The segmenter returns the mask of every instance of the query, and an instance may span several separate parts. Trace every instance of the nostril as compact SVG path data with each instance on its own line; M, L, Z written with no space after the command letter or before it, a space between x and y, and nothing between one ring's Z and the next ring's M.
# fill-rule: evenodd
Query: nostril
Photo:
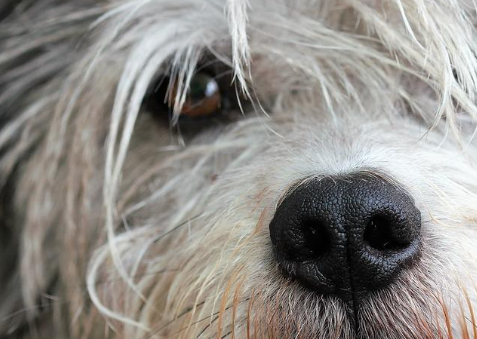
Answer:
M322 222L315 220L306 220L301 223L303 227L302 231L304 235L305 248L308 252L306 256L308 258L318 258L322 256L327 253L331 249L330 236L327 231L326 226Z
M384 216L379 216L379 215L371 218L367 224L363 235L363 239L366 244L371 247L377 250L382 251L395 251L403 249L407 247L410 244L397 238L393 233L393 227L395 227L395 223Z

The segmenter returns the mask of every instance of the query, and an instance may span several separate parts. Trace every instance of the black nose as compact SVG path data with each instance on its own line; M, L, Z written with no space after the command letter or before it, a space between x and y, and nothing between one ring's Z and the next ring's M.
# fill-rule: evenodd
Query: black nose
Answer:
M415 262L419 254L421 219L420 212L415 206L412 198L402 190L383 178L364 173L356 173L351 175L313 179L297 187L281 202L270 224L270 233L276 257L283 272L307 287L323 294L333 294L350 303L357 302L371 291L386 287L398 276L401 271Z

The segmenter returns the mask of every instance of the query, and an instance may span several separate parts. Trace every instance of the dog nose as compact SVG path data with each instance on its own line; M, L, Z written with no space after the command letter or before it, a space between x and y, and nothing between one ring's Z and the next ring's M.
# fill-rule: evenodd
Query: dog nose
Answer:
M301 184L282 200L270 224L270 234L276 259L285 275L294 278L303 285L322 294L332 294L349 303L358 302L370 292L386 287L405 269L411 266L419 256L420 244L421 213L415 206L411 196L388 180L369 173L356 173L351 175L313 179Z

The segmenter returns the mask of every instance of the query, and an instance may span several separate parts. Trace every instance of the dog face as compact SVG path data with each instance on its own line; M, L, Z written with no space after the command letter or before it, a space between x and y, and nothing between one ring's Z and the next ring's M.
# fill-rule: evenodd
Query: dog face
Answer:
M477 230L477 149L473 138L477 109L475 102L477 79L475 9L464 1L278 1L162 0L111 2L43 0L0 5L2 33L0 37L0 104L3 126L0 133L2 188L2 255L8 263L1 271L0 334L16 337L42 337L105 338L398 338L475 337Z

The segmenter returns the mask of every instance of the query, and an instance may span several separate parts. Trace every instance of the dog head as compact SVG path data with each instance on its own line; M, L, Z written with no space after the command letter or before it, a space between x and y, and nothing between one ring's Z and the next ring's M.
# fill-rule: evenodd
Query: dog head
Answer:
M5 255L13 264L3 274L2 333L30 331L65 333L72 337L166 338L358 338L426 338L475 335L477 232L477 149L473 140L477 109L475 102L477 79L475 8L462 1L229 1L163 0L108 2L42 0L3 8L0 62L0 107L4 125L0 135Z

